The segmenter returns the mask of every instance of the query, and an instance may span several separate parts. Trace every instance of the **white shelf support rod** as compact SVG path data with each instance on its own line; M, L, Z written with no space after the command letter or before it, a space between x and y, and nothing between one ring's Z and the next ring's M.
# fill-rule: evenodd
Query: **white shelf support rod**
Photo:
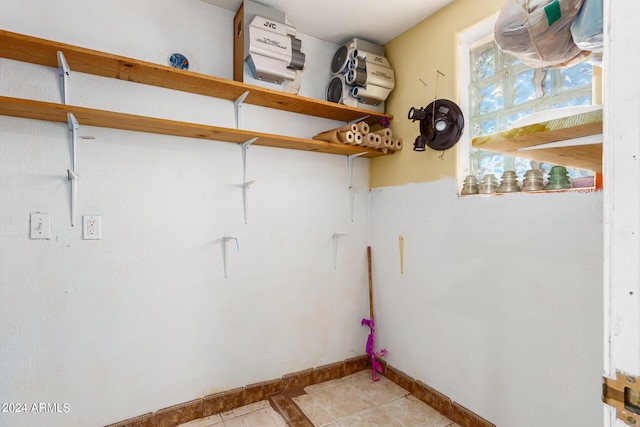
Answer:
M333 233L332 237L333 241L333 266L335 270L337 267L337 260L338 246L338 242L340 237L348 236L348 234Z
M67 113L70 144L71 150L71 166L68 170L68 179L71 183L71 226L75 225L77 194L77 185L79 180L79 176L77 173L77 143L79 128L79 124L75 117L72 113Z
M355 158L363 155L367 153L363 152L362 153L358 153L348 156L348 168L349 182L350 204L350 219L352 223L354 220L354 206L355 190L353 187L353 162L354 158Z
M223 263L224 265L224 277L227 278L228 276L228 257L227 242L230 240L235 240L236 246L237 251L239 252L239 246L237 237L230 236L226 236L222 238Z
M241 147L242 149L243 174L242 191L243 207L244 219L244 223L247 224L248 212L247 191L250 186L255 182L255 180L247 181L247 150L251 144L255 142L259 138L255 137L243 143Z
M241 108L242 104L248 95L250 91L245 91L244 93L237 98L234 102L235 121L237 131L239 128L239 109Z
M77 144L79 128L79 124L75 116L71 113L67 113L68 125L69 136L70 140L71 158L71 170L75 172L77 171Z
M68 179L71 183L71 226L75 225L76 208L77 200L77 184L79 180L79 176L72 170L68 169Z
M59 74L61 87L62 103L65 104L69 104L69 87L70 69L64 55L61 51L57 51L57 57Z

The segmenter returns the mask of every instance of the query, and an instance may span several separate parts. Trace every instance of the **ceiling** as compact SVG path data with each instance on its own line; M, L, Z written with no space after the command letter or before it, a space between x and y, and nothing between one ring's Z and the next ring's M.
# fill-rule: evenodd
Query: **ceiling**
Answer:
M400 0L393 2L386 0L266 0L256 1L279 11L286 13L291 23L299 33L337 44L340 44L354 37L360 38L382 45L386 43L423 20L438 10L455 0ZM243 0L201 0L213 5L236 12Z

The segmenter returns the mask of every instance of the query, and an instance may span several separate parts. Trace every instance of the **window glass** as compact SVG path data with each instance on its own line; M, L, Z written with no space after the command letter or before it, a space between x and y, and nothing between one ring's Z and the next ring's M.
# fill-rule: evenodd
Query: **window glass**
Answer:
M474 59L473 69L474 71L474 80L483 80L494 75L495 73L495 49L491 46L472 55Z
M480 101L479 106L479 113L483 114L494 111L504 108L503 88L502 84L495 84L482 87L479 90Z
M471 137L489 134L511 128L514 121L540 111L571 106L591 105L592 101L591 89L592 81L592 66L587 63L581 63L567 69L533 69L511 56L500 51L493 41L471 50L469 57L471 61L471 81L469 89L470 104L469 121ZM490 172L498 177L506 170L515 170L520 179L531 166L530 160L484 151L471 147L470 156L470 172L480 177ZM593 176L592 172L568 168L571 177ZM550 170L550 165L542 165L543 169Z
M587 86L591 86L592 76L592 68L589 64L581 63L577 65L566 69L561 69L560 72L562 84L561 85L562 90L569 90Z
M536 98L535 86L533 81L534 77L534 70L530 69L522 72L516 75L514 83L514 97L513 101L514 105L522 104L522 103Z

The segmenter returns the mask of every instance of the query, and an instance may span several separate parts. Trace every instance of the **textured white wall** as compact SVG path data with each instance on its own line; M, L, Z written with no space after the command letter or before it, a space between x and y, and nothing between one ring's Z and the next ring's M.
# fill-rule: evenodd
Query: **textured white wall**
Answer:
M457 402L500 426L518 427L551 426L600 426L602 422L601 386L602 346L602 193L580 193L456 198L454 180L442 180L437 182L382 188L373 191L371 230L376 318L378 344L389 351L387 359L390 364L437 389ZM404 235L404 274L400 274L398 238Z
M257 180L249 191L249 224L243 224L240 184L243 175L239 145L81 126L79 134L96 138L78 141L78 214L102 215L102 241L82 241L80 227L70 228L69 187L66 175L70 160L67 125L0 116L0 401L9 402L69 404L70 413L0 414L0 426L37 426L103 425L198 397L363 354L367 331L359 322L368 313L366 267L367 189L356 193L355 223L349 220L347 157L253 146L248 150L248 178ZM167 47L192 53L202 72L229 79L232 67L232 14L196 0L161 0L93 2L73 1L49 2L4 1L0 28L156 62ZM232 102L74 73L72 77L71 100L78 105L234 127ZM59 102L57 70L0 59L0 94ZM307 137L338 123L245 105L239 120L242 128ZM28 240L29 213L39 211L51 214L52 240ZM241 251L229 244L229 277L224 279L221 237L238 236ZM367 159L355 159L354 185L366 189L368 181ZM338 266L333 268L332 233L349 233L340 241Z

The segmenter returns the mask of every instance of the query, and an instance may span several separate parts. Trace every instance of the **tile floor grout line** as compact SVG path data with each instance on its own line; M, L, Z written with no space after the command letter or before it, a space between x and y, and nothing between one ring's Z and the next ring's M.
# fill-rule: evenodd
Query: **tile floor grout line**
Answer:
M356 387L348 382L346 384L356 391L356 393L360 395L363 399L370 403L375 407L377 406L376 402L369 398Z
M403 427L412 427L410 426L406 426L402 421L398 419L386 409L382 406L386 405L386 402L384 405L380 405L379 408L388 415L399 424ZM387 403L391 403L392 402L406 397L406 395L396 399L392 400L391 402L387 402Z

